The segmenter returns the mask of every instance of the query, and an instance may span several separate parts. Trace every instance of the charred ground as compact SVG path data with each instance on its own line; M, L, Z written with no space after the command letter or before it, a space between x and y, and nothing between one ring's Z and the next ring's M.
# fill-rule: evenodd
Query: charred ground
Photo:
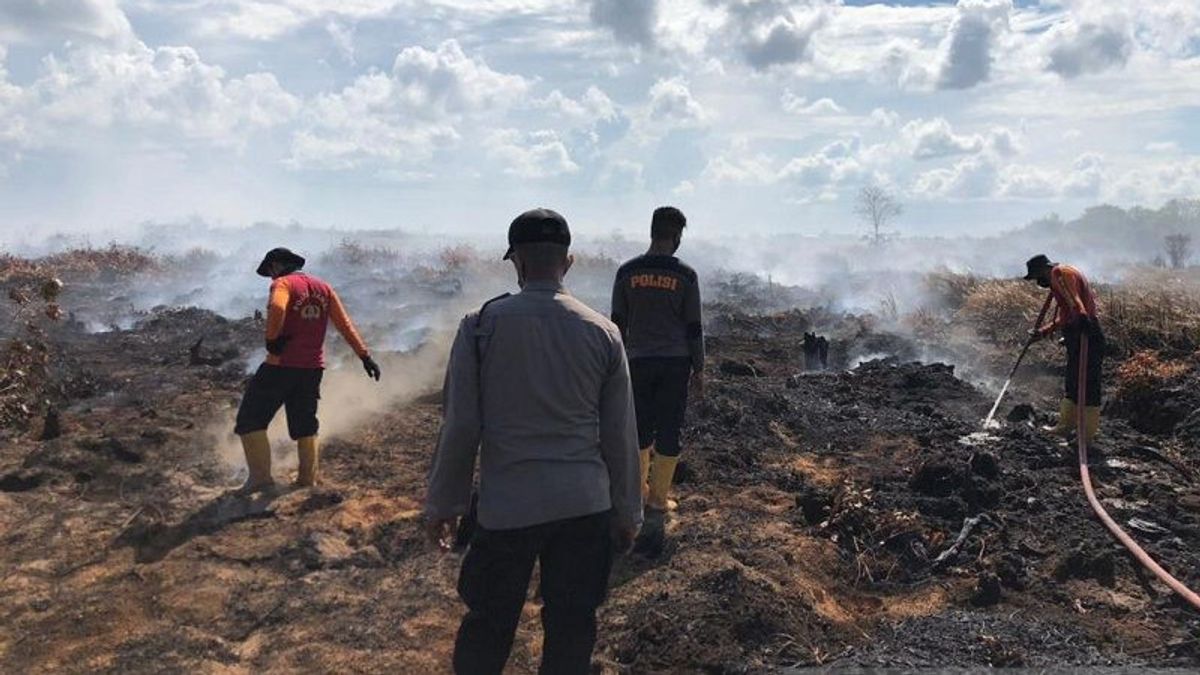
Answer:
M1073 451L1037 433L1058 395L1053 347L1044 347L1002 412L1008 422L990 437L973 436L992 397L929 354L961 355L953 341L898 328L900 322L814 311L749 316L716 306L710 313L712 383L707 400L693 404L669 546L659 560L626 559L618 567L596 657L606 671L749 672L807 666L1200 665L1200 619L1136 566L1092 517L1079 486ZM419 535L419 504L440 413L435 387L325 443L324 487L247 500L227 495L239 477L214 449L229 431L211 421L226 419L237 400L262 327L252 318L230 320L203 310L163 308L143 314L128 328L92 334L69 320L39 325L36 346L18 356L45 354L45 381L23 423L5 422L0 460L0 670L91 672L258 672L262 671L433 672L445 669L461 608L453 591L459 558L430 552ZM1157 559L1193 587L1200 585L1200 489L1195 488L1198 372L1185 344L1150 355L1113 354L1111 417L1093 463L1101 499ZM533 672L538 658L537 599L532 597L511 665L516 672ZM833 341L829 372L803 373L802 334L816 328ZM1002 369L1007 350L998 344L973 355L974 377ZM402 378L407 356L384 362L389 375ZM1144 403L1154 397L1172 402L1169 416ZM55 424L46 425L44 401L57 410Z

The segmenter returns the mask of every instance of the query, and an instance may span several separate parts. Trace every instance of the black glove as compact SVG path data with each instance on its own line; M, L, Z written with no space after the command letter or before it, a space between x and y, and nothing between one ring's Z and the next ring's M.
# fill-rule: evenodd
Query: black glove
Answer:
M369 356L363 356L361 358L364 369L368 376L379 382L381 376L381 370L377 363Z
M289 338L282 335L272 340L266 340L266 348L269 354L279 356L283 351Z

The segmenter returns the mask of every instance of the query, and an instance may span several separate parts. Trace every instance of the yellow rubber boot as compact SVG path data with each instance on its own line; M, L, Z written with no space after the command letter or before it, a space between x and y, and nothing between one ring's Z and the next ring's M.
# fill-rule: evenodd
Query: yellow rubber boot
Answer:
M666 511L669 507L669 496L678 462L678 457L671 457L655 454L652 459L649 478L649 493L646 503L648 508Z
M642 496L643 504L645 504L649 496L649 488L648 481L650 472L651 458L654 446L652 445L648 447L641 449L639 453L640 471L640 483L642 490Z
M241 491L247 493L255 492L273 486L274 482L271 473L271 447L267 432L263 430L248 433L240 437L245 455L249 476Z
M1070 435L1077 427L1077 409L1076 404L1068 399L1063 399L1060 404L1060 410L1058 422L1055 426L1049 427L1043 427L1043 431L1057 436L1066 437Z
M298 449L299 466L295 485L301 487L311 487L317 485L319 462L319 441L316 435L297 439Z
M1100 427L1101 417L1101 409L1097 406L1086 406L1084 410L1084 436L1086 441L1090 442L1098 436Z

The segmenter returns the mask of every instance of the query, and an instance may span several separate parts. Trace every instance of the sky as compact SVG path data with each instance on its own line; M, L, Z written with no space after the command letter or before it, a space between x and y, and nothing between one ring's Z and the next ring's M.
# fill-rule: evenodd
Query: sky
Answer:
M906 205L895 229L906 234L992 234L1054 211L1068 217L1094 203L1156 206L1173 197L1200 197L1200 0L1057 0L870 3L857 0L4 0L0 5L0 235L98 231L144 223L198 219L221 225L295 221L318 227L403 229L452 235L502 231L518 212L537 206L556 208L585 234L644 233L654 206L674 203L688 214L693 233L715 238L744 234L858 232L853 198L864 185L881 185Z

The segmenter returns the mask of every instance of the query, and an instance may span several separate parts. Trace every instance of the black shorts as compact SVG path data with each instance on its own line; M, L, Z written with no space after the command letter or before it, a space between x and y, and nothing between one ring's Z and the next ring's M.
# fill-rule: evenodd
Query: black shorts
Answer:
M646 448L653 444L657 454L676 458L680 453L680 436L687 406L688 388L692 368L690 357L664 357L659 358L640 358L631 360L629 365L635 402L639 443L639 447Z
M281 406L285 407L289 433L293 440L317 435L319 428L317 414L323 370L277 366L263 363L249 382L237 414L235 433L239 435L266 430Z

